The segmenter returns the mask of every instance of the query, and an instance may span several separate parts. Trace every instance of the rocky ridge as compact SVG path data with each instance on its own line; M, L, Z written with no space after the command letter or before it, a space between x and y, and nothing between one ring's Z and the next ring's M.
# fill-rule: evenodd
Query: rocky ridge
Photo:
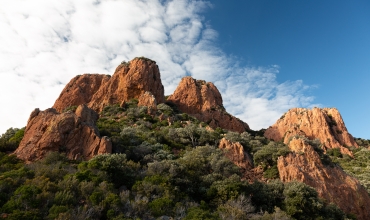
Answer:
M85 105L79 105L75 113L71 111L63 113L58 113L55 109L51 108L44 111L36 109L30 115L26 128L24 136L19 146L14 153L19 158L27 162L35 161L41 159L49 152L65 152L70 159L76 159L80 158L85 159L89 159L96 155L106 153L112 153L112 145L110 140L106 137L100 137L99 133L95 124L98 117L97 113L90 109Z
M68 83L53 106L58 112L61 112L68 107L84 104L96 111L100 112L106 105L121 104L135 98L137 99L146 92L150 92L155 98L157 104L164 102L164 88L162 84L159 69L155 62L146 58L135 58L129 62L120 64L116 69L114 74L110 77L106 75L96 74L85 74L82 76L77 76Z
M351 134L349 134L341 116L337 109L333 108L322 108L324 109L316 108L311 109L299 108L293 108L286 113L273 125L268 128L265 133L265 137L277 141L282 141L287 144L292 137L297 136L304 136L311 140L315 139L319 139L323 146L322 146L324 150L335 148L339 148L342 154L352 155L352 154L348 147L358 147L358 146Z
M332 166L323 164L318 153L313 149L315 148L301 138L293 138L288 144L290 148L293 152L284 157L280 157L278 160L278 168L281 181L286 182L297 181L302 182L316 189L320 197L324 198L329 202L336 204L346 213L352 213L356 215L358 219L367 219L370 215L370 207L367 205L370 204L370 198L365 188L361 185L357 179L346 174L340 167L332 165Z
M241 133L250 130L248 124L233 116L226 112L223 106L222 98L220 93L216 87L213 83L202 80L197 80L190 77L184 77L181 81L176 89L173 94L168 97L167 101L174 103L180 111L184 112L191 115L195 117L199 120L207 123L213 128L221 127L222 128Z

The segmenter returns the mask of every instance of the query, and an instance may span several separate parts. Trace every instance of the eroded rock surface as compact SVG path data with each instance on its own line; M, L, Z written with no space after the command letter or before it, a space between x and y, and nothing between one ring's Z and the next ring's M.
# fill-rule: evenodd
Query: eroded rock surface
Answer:
M265 137L276 141L284 141L284 143L288 143L291 138L295 136L304 136L312 140L318 138L323 145L324 150L332 148L339 148L343 154L353 155L347 148L352 146L357 147L358 146L351 134L349 134L341 116L337 109L333 108L322 108L324 109L316 108L311 109L299 108L293 108L286 113L273 125L266 130Z
M222 128L241 133L245 131L250 130L248 124L233 116L226 112L223 106L222 102L222 98L220 93L214 84L210 82L206 82L202 80L196 80L191 77L184 77L181 81L176 89L173 94L169 96L167 100L173 103L177 106L179 110L195 117L199 120L207 123L213 128L221 127Z
M238 142L232 142L224 138L222 138L219 144L219 148L221 149L225 149L225 156L229 159L236 165L241 168L245 170L248 170L253 168L253 162L251 158L244 150L243 146Z
M145 58L136 58L128 63L124 63L118 66L112 77L106 75L96 74L86 74L73 78L66 86L53 106L58 112L61 112L68 107L72 106L76 106L81 104L85 104L99 113L106 105L121 104L134 98L138 99L142 95L146 92L150 92L155 98L158 104L164 102L164 88L162 84L159 69L155 62Z
M162 84L159 69L155 62L148 59L139 58L135 58L127 64L122 64L117 67L115 72L110 80L101 87L94 95L88 106L97 111L101 111L105 105L119 104L134 98L138 98L146 92L150 92L155 98L158 104L164 102L164 88Z
M352 213L356 215L358 219L367 219L370 215L370 198L365 188L361 185L357 179L346 174L340 167L333 165L324 165L320 159L319 155L312 146L307 143L301 138L293 138L288 145L293 152L284 157L280 157L278 160L278 167L280 178L283 182L300 181L316 189L320 197L321 197L337 205L346 213Z
M80 158L85 159L89 159L98 154L111 153L112 151L112 145L110 140L106 137L101 138L95 124L98 117L97 113L90 109L85 105L81 105L76 109L76 113L70 111L63 113L58 113L55 109L51 108L41 112L39 109L35 109L31 114L27 124L24 136L19 146L15 152L17 157L28 162L35 161L43 158L49 151L64 152L71 159L75 159Z
M147 91L140 96L138 100L138 106L147 106L148 108L148 114L155 114L155 113L157 109L157 102L153 94L152 93Z
M86 104L90 102L92 97L100 88L104 84L109 81L111 77L107 75L101 74L82 74L84 75L79 75L73 78L65 87L58 98L55 102L52 108L56 109L59 112L63 112L67 108L73 106L77 106L82 104Z

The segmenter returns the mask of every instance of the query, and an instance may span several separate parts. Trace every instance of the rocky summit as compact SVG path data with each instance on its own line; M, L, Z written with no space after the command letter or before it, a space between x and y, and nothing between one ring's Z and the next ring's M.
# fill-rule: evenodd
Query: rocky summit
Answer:
M110 141L107 137L100 137L99 133L95 125L99 115L85 105L81 105L76 109L76 113L70 111L63 113L58 113L55 109L51 108L41 112L39 109L35 109L31 114L27 124L24 136L19 146L14 153L19 158L28 162L35 161L43 158L48 152L65 152L70 159L89 159L96 155L106 153L112 153L112 145Z
M206 82L203 80L197 80L190 77L184 77L181 81L176 89L173 94L168 97L167 101L174 103L180 111L187 113L195 117L199 120L207 123L213 128L220 127L229 130L241 133L245 131L250 130L248 124L233 116L226 112L223 106L222 98L220 93L214 84L210 82Z
M266 137L275 141L282 141L287 144L291 138L295 136L304 136L311 140L318 138L323 145L323 150L335 148L339 148L343 154L353 155L352 154L347 147L359 147L352 136L348 131L338 110L334 108L315 108L311 109L301 108L293 108L286 113L273 125L268 128L265 133L265 137Z
M71 106L76 106L81 104L85 104L89 107L98 112L100 112L105 106L117 104L121 104L135 98L137 99L146 92L150 92L155 98L158 104L164 102L164 88L161 80L160 73L155 61L145 58L136 58L128 62L123 62L117 67L112 77L106 75L96 74L85 74L81 76L77 76L70 81L65 87L56 101L53 107L59 112Z

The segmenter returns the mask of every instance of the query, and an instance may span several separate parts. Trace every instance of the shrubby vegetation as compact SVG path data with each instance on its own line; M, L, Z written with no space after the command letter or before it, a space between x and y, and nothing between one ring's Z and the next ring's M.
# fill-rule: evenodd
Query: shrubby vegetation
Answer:
M97 124L101 134L111 137L114 154L99 155L88 161L73 161L58 153L50 153L43 160L29 164L24 164L12 155L0 153L0 212L9 219L155 219L166 216L176 219L344 219L345 215L338 208L319 199L314 189L302 183L294 182L286 184L279 181L276 165L276 158L290 152L284 144L269 141L257 132L251 133L245 132L241 134L220 129L210 129L207 125L186 114L180 112L166 104L160 104L156 115L149 115L147 107L137 107L137 100L131 100L123 106L108 106L103 110ZM241 143L246 151L253 157L254 166L262 166L267 182L250 182L244 179L240 169L224 156L224 152L217 147L222 137ZM0 137L8 142L18 133L13 129Z
M353 153L353 158L346 154L342 155L338 150L334 149L327 152L328 155L330 155L331 159L342 167L344 171L353 176L357 178L360 182L366 189L370 194L370 151L368 148L369 140L358 139L356 140L360 147L351 149Z
M0 152L3 152L14 151L18 146L23 137L25 128L17 129L19 128L9 128L5 133L0 136Z

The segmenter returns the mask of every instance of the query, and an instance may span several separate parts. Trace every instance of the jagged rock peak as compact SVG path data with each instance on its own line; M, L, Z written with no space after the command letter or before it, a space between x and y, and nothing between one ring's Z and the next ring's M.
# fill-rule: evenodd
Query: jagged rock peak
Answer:
M14 152L17 157L28 162L36 161L43 158L47 153L52 151L57 152L65 152L70 159L75 159L80 158L85 159L89 159L96 155L106 153L112 153L112 145L110 140L106 137L100 137L98 130L95 124L98 117L97 113L85 105L81 105L76 108L76 113L69 111L62 113L58 113L55 109L51 108L41 111L39 109L35 109L31 114L27 124L24 136L17 150Z
M150 92L155 98L158 104L164 102L164 88L162 84L159 69L155 62L147 58L139 57L127 62L123 62L117 67L115 72L112 77L100 74L86 74L73 78L66 86L53 106L59 112L61 112L68 107L82 104L86 104L91 108L98 112L100 112L106 105L120 104L134 98L138 98L146 92Z
M244 122L237 118L227 113L224 108L222 98L220 93L217 88L213 83L202 80L197 80L189 76L182 79L173 94L168 97L167 101L174 103L180 111L192 115L200 120L210 124L211 127L214 128L220 127L226 129L242 133L243 132L249 130L249 126Z
M297 181L302 182L316 189L320 197L325 199L327 202L336 204L341 209L345 212L355 214L358 220L367 220L370 215L370 207L366 204L370 204L370 198L365 188L361 185L357 179L347 174L339 167L332 164L324 165L320 158L320 155L315 151L314 147L310 145L308 141L298 137L293 137L287 146L294 152L284 156L279 157L277 164L281 181L286 182Z
M273 125L268 128L265 133L265 137L277 141L283 140L286 145L293 136L304 136L312 140L318 138L323 145L324 150L332 148L340 148L342 153L352 155L347 147L358 147L358 146L351 134L349 134L341 116L338 110L334 108L315 108L311 109L303 108L293 108L286 113Z

